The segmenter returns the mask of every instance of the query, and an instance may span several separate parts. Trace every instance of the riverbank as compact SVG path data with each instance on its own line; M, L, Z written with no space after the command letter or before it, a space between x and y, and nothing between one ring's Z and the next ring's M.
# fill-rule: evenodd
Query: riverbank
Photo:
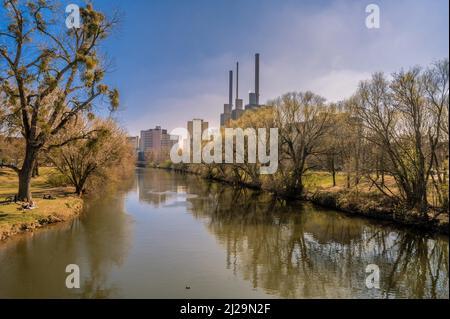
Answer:
M429 233L449 235L449 220L448 215L442 214L434 215L430 212L427 220L425 220L413 212L406 212L403 210L397 209L390 203L380 198L373 199L369 194L359 194L359 199L355 199L351 191L330 191L322 190L306 196L306 200L322 207L336 210L351 215L362 216L368 218L393 222L398 225L421 230ZM365 196L365 200L360 198Z
M336 175L337 186L332 184L332 177L323 172L316 172L305 177L305 184L307 191L302 200L308 201L319 206L339 211L349 215L359 216L379 220L388 221L400 226L417 229L428 233L449 235L449 215L444 213L439 214L430 211L428 215L428 220L425 220L420 216L413 212L404 210L399 208L387 198L373 190L362 182L357 188L346 188L341 185L346 183L344 175ZM271 193L283 199L283 195L261 186L250 185L243 183L236 184L225 179L217 177L205 176L200 172L187 169L182 169L165 164L157 168L171 170L180 173L186 173L198 175L204 178L228 184L234 187L245 187Z
M77 196L73 195L73 190L69 187L52 186L51 180L54 170L50 168L40 168L40 176L33 178L31 187L34 201L36 207L32 209L23 209L20 202L15 203L10 201L17 189L18 182L16 173L7 169L0 169L0 242L19 234L33 231L40 228L53 224L68 221L74 218L82 211L83 205L82 199ZM43 199L45 197L50 199Z

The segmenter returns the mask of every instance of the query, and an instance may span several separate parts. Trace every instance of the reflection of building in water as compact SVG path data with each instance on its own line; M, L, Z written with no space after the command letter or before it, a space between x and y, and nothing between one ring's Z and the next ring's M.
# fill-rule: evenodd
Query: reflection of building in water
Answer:
M174 178L170 178L171 174L166 175L160 174L152 174L152 171L148 170L143 170L137 172L138 180L138 191L139 201L148 203L153 205L159 207L169 200L169 198L175 196L178 188L176 180ZM164 175L167 178L163 178Z
M177 191L175 191L179 194L183 194L187 192L187 186L185 185L177 185Z

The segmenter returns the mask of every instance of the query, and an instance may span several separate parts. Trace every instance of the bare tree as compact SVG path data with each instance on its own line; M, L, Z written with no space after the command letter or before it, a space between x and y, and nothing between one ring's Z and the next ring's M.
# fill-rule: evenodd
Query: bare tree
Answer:
M428 167L434 167L430 175L432 180L434 191L437 197L437 203L443 208L448 211L449 206L448 187L448 175L449 129L448 131L449 120L448 116L449 112L449 60L444 60L434 63L425 73L423 77L425 96L428 108L429 122L427 132L428 142L430 149L430 154Z
M373 181L382 192L401 201L409 209L414 209L426 218L430 206L428 200L429 180L434 178L433 167L440 167L437 154L439 150L448 139L448 133L445 134L445 126L443 122L448 111L448 61L441 61L425 72L419 67L393 74L392 81L388 81L382 73L373 74L371 81L362 82L354 101L355 110L367 129L364 136L386 154L388 160L386 171L395 178L399 193L381 187L377 181Z
M284 95L269 103L274 107L275 115L275 123L279 130L280 145L281 151L280 161L285 187L283 191L286 196L295 198L301 196L304 189L303 176L311 167L307 166L307 161L310 156L319 154L324 151L322 141L325 134L330 126L330 113L325 103L325 99L310 92L303 93L289 93Z
M57 169L62 174L66 177L75 188L76 193L81 196L85 191L86 184L94 175L101 176L104 181L110 169L118 168L121 161L125 161L133 155L132 146L127 142L126 135L112 120L105 121L97 120L90 127L78 122L71 123L65 133L70 136L86 130L96 132L88 139L78 140L58 148L53 149L48 155L48 159ZM62 137L63 140L68 137Z

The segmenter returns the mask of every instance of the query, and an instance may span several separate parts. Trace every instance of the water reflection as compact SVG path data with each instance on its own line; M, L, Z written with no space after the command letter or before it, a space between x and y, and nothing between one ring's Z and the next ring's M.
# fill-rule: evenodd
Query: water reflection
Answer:
M132 224L129 217L124 210L123 190L114 190L114 196L108 196L109 191L90 201L87 205L86 209L89 213L84 214L83 218L77 219L71 223L59 225L40 231L35 234L26 235L2 245L0 252L0 298L66 298L73 297L96 298L105 298L113 296L117 289L109 277L110 273L114 267L120 267L126 258L130 243L130 234L132 230ZM76 264L80 266L81 280L81 289L68 290L65 285L66 276L65 269L68 264ZM129 189L130 183L122 185Z
M123 181L119 189L102 190L97 198L89 201L84 216L70 224L50 228L0 246L0 297L72 297L95 298L121 297L156 298L248 298L273 297L300 298L449 298L448 237L431 238L385 224L358 218L300 203L289 205L270 196L245 189L234 189L218 183L210 183L195 176L178 174L160 170L137 170L136 177ZM81 289L74 291L65 288L65 266L73 262L81 267ZM380 289L366 289L365 284L367 264L377 264L380 269Z
M252 286L264 288L267 292L289 298L351 298L355 297L400 298L448 298L448 239L442 238L433 239L411 232L397 230L389 226L358 218L351 218L336 212L322 210L307 204L297 204L293 206L274 200L267 195L259 195L244 189L234 190L219 184L197 183L189 183L188 192L198 193L201 197L191 200L193 216L207 219L207 228L216 236L227 252L226 267L232 269L234 273L252 282ZM381 290L370 290L365 287L365 267L371 263L379 265Z
M257 193L247 189L234 189L218 183L210 183L196 177L164 172L146 171L139 174L140 200L162 206L166 201L172 204L184 194L196 194L194 198L186 197L188 210L198 219L203 220L207 228L226 250L226 268L250 282L254 288L262 288L269 294L291 298L448 298L449 276L448 263L448 237L429 238L411 231L400 230L390 225L359 218L349 217L337 212L321 209L306 203L291 205L273 199L270 195ZM380 269L380 289L367 289L365 285L365 269L368 264L377 264Z

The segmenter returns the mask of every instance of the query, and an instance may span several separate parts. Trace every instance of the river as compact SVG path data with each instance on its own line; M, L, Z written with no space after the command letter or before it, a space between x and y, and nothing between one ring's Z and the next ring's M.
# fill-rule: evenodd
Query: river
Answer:
M390 224L350 216L304 203L290 205L247 189L235 189L194 176L153 169L137 169L136 175L123 182L117 190L99 190L97 198L88 201L83 214L72 222L51 227L18 237L0 245L0 298L252 298L449 298L449 242L446 236L429 237L418 232L396 227ZM65 271L68 264L77 264L80 270L80 289L67 289L65 282L68 275ZM366 288L366 268L370 263L379 267L379 288Z

